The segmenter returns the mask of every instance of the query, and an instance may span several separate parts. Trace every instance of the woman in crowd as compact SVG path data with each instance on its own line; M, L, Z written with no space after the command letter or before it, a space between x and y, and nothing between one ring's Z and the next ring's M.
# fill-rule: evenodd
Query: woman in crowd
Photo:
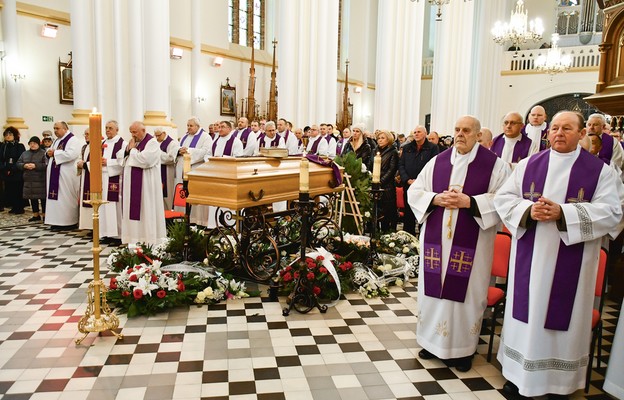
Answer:
M17 167L17 162L25 149L24 145L19 143L20 135L19 131L14 126L8 126L3 133L4 143L2 147L0 155L0 172L4 185L4 206L11 207L9 213L14 214L24 214L24 204L22 196L23 184L22 172Z
M380 183L381 187L384 191L379 209L380 214L381 230L385 232L388 231L396 231L398 218L396 200L396 194L395 177L398 169L399 155L395 145L394 147L395 138L393 134L387 131L380 131L377 137L378 151L381 156L381 172Z
M47 160L45 151L40 147L40 139L34 135L28 142L29 150L23 152L18 161L17 166L23 173L23 198L29 200L34 214L29 220L29 222L41 221L45 214L46 194L46 172Z
M341 154L345 154L351 151L355 152L357 158L361 159L363 165L369 170L371 170L372 162L372 151L370 146L367 142L364 136L364 124L359 123L352 126L351 130L352 134L351 138L346 145Z

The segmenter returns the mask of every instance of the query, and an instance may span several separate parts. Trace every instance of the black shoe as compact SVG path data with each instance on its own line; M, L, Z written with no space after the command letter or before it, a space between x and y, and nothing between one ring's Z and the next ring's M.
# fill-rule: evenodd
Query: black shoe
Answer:
M107 237L102 237L104 238L100 238L99 241L100 244L110 244L110 241L111 239Z
M434 359L439 358L425 349L424 348L420 350L418 354L419 358L426 360Z
M61 231L63 227L62 226L52 225L50 227L51 232L52 231L57 232Z
M468 357L459 358L455 360L455 369L461 372L468 372L472 367L472 356L468 356Z
M519 396L519 389L515 384L510 381L506 381L504 385L503 386L503 392L506 394L513 396Z
M570 397L568 395L554 394L548 394L547 396L548 400L566 400Z
M122 243L121 239L115 238L109 238L109 245L112 246L117 247L121 245Z
M41 217L39 216L34 216L29 219L28 218L28 222L34 222L41 221Z
M26 212L23 209L21 210L12 209L8 212L11 214L16 214L16 215L20 214L24 214Z

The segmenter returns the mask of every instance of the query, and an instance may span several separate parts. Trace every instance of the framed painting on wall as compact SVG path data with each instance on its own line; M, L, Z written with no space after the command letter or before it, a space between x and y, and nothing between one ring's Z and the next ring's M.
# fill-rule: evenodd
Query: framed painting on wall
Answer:
M235 116L236 114L236 88L229 85L229 77L226 81L226 85L221 85L220 94L220 115Z
M59 99L61 104L74 104L73 91L73 83L72 66L65 63L59 61Z

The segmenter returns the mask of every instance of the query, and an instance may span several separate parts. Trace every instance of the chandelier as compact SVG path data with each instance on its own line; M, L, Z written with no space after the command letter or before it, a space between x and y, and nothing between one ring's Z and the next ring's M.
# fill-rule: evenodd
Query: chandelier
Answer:
M442 19L442 12L441 8L442 6L450 3L450 0L426 0L432 5L437 6L436 21L441 21ZM419 2L421 0L411 0L412 2L417 1ZM465 3L466 0L464 0Z
M496 43L502 45L509 41L515 49L514 57L517 57L519 46L529 40L536 42L542 39L544 28L541 19L537 18L528 22L528 12L524 7L524 0L517 0L515 9L511 14L510 21L504 23L497 21L491 32Z
M547 73L552 77L556 74L568 71L572 62L570 55L562 55L561 50L557 45L559 38L559 34L552 34L552 44L546 55L540 55L535 62L535 66L537 70Z

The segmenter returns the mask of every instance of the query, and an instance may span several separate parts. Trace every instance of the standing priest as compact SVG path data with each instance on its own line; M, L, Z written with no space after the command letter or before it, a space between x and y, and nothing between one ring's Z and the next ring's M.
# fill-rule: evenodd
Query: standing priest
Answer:
M132 137L124 150L119 153L118 158L123 160L124 171L123 180L123 213L121 229L122 242L131 245L138 243L153 244L158 244L166 238L166 232L162 197L160 169L160 155L161 151L158 142L150 135L146 133L144 124L140 122L133 122L129 129Z
M551 122L548 138L552 147L519 163L513 174L496 195L494 202L498 212L513 236L505 318L498 358L502 366L502 373L508 380L503 389L511 395L538 396L546 394L567 395L584 386L590 343L594 292L601 242L605 235L616 237L621 228L624 188L615 171L599 159L581 148L578 143L585 134L583 117L576 112L563 111L555 115Z
M511 172L509 166L490 151L477 143L481 123L473 116L463 116L455 123L454 147L441 153L428 162L408 191L408 201L418 221L424 224L420 236L422 260L419 273L419 319L417 329L417 341L424 348L418 353L421 359L441 358L463 372L470 370L478 342L482 319L485 308L497 225L500 221L493 204L494 194Z

